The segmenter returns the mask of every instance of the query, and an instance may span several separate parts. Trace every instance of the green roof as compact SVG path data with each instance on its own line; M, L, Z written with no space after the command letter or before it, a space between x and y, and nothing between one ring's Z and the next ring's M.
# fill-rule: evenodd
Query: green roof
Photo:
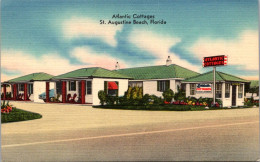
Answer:
M190 78L189 78L181 82L213 82L213 71L211 71L206 73ZM216 71L216 81L226 81L243 82L250 82L246 80L232 75L221 72Z
M35 81L39 81L48 80L54 76L46 73L41 72L39 73L34 73L23 76L6 81L9 82L22 82Z
M259 87L259 80L254 80L250 81L250 88L254 88Z
M155 66L140 67L134 68L120 69L116 71L119 72L119 73L133 77L136 80L156 79L175 78L188 78L199 75L199 73L195 72L177 65L176 64L172 64L168 66L165 65Z
M131 77L118 73L114 71L112 71L105 69L97 67L92 67L94 68L86 68L80 69L63 74L53 77L53 79L57 79L74 78L91 77L108 78L128 78L130 79Z

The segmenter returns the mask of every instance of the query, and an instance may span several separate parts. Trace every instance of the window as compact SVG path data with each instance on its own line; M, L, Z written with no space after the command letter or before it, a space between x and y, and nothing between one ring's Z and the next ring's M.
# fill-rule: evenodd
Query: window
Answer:
M157 81L157 91L164 92L164 91L169 89L170 87L170 81L169 80L165 80L163 81Z
M28 84L28 92L29 94L33 94L33 84Z
M196 84L190 84L190 95L195 95L195 92Z
M69 81L69 91L76 91L76 81Z
M216 86L216 98L221 98L222 96L222 84L221 83L217 83Z
M59 81L57 82L56 83L56 88L57 94L62 94L62 83L63 82Z
M225 98L230 98L230 84L229 83L225 83Z
M87 88L86 91L87 89L87 94L92 94L92 81L87 81Z
M18 84L19 88L19 91L24 91L24 84Z
M110 96L118 96L119 82L115 81L116 82L112 82L104 81L104 92Z
M238 89L238 98L242 98L243 96L243 84L239 84Z
M143 82L139 81L131 81L130 83L129 81L129 86L132 87L143 87Z

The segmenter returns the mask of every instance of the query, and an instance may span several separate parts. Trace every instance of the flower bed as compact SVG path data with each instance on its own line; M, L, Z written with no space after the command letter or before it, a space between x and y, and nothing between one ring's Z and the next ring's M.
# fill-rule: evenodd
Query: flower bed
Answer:
M1 105L1 122L4 123L13 122L24 121L29 120L38 119L42 117L43 116L37 113L30 112L19 109L16 108L11 105L9 105L9 102L2 101L4 102Z

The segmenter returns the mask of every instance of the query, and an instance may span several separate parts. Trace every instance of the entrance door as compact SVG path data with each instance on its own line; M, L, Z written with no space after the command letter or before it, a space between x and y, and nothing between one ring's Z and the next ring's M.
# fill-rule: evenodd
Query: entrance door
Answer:
M232 106L236 106L236 87L238 86L234 85L232 87Z
M80 86L82 86L81 83L82 85L81 81L78 81L78 98L81 100L78 102L81 102L82 95L81 92L82 87Z

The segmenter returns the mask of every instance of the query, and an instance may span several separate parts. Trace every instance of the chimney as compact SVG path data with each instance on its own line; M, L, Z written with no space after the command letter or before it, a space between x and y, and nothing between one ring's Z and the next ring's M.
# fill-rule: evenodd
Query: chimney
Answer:
M168 66L172 64L172 60L171 59L169 55L166 61L166 66Z
M115 70L119 70L120 68L118 61L115 66Z

